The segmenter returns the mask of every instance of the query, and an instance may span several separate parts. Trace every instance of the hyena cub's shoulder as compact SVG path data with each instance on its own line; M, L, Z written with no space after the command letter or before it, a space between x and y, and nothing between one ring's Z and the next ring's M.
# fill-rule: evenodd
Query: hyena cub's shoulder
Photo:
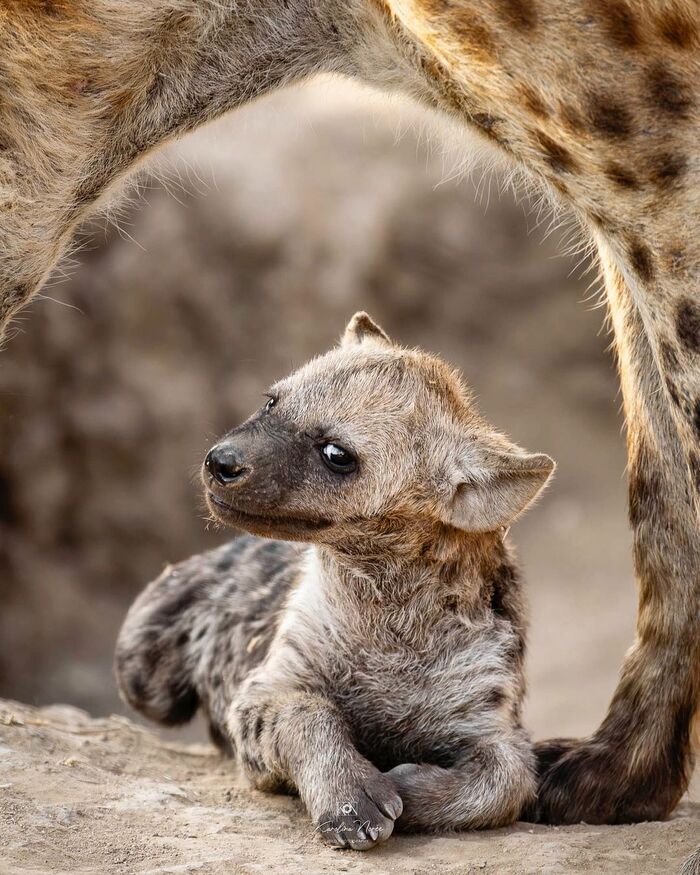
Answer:
M158 720L187 717L199 704L206 710L216 739L236 752L241 767L255 785L268 790L285 784L297 789L323 835L334 844L363 848L388 838L396 823L406 829L485 827L512 821L531 797L534 785L531 746L520 724L525 619L517 573L504 540L504 530L538 495L555 467L548 456L524 452L483 421L459 375L439 358L395 345L364 312L351 319L340 345L271 387L265 406L211 449L202 468L208 506L217 519L269 540L249 537L178 567L148 589L131 610L120 637L117 664L123 690L134 705Z

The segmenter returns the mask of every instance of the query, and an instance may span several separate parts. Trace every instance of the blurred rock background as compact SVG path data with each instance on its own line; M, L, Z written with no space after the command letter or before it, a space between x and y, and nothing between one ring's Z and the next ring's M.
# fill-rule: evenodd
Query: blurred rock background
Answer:
M112 643L130 600L165 564L221 542L228 534L206 528L195 472L212 439L255 409L269 382L332 344L355 309L367 309L399 340L438 352L463 367L488 417L530 450L548 452L560 462L558 476L546 499L511 532L524 562L532 607L529 717L536 735L584 733L596 727L615 683L619 664L632 637L635 599L625 510L624 451L617 385L601 311L592 308L574 259L562 255L557 233L546 240L527 204L517 205L510 191L498 197L497 183L453 179L460 154L444 154L442 133L426 136L422 111L370 97L347 85L323 82L275 95L186 140L159 162L161 182L146 181L142 197L118 207L118 225L90 233L68 280L54 283L20 320L0 359L0 695L38 704L67 701L99 715L122 710L111 675Z

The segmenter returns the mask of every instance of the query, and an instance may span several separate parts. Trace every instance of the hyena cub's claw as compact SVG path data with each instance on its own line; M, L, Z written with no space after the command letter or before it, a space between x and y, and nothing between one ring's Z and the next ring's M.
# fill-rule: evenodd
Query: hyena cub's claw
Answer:
M323 813L316 821L316 827L326 841L334 847L358 850L367 850L387 840L394 830L394 821L402 814L403 804L391 781L380 775L345 794L339 794L337 806Z

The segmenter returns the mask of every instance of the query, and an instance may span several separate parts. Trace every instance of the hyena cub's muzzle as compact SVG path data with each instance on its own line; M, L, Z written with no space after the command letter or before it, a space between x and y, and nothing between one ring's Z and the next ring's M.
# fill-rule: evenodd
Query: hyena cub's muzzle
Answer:
M279 539L313 541L315 535L331 526L331 521L320 512L321 501L308 501L308 484L314 474L309 471L314 436L265 410L265 417L258 415L231 432L211 449L205 459L202 472L208 506L215 518L226 525L244 529L254 534Z

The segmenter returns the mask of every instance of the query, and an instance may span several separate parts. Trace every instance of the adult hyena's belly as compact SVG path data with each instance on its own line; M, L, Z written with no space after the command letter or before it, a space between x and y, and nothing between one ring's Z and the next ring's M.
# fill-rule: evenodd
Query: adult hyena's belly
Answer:
M511 657L513 650L511 629L496 630L492 626L489 632L467 636L452 648L436 648L430 660L413 652L363 654L341 680L334 698L343 711L352 731L354 742L360 752L383 771L405 762L429 763L450 767L486 735L502 732L514 723L520 705L521 691L519 671Z

